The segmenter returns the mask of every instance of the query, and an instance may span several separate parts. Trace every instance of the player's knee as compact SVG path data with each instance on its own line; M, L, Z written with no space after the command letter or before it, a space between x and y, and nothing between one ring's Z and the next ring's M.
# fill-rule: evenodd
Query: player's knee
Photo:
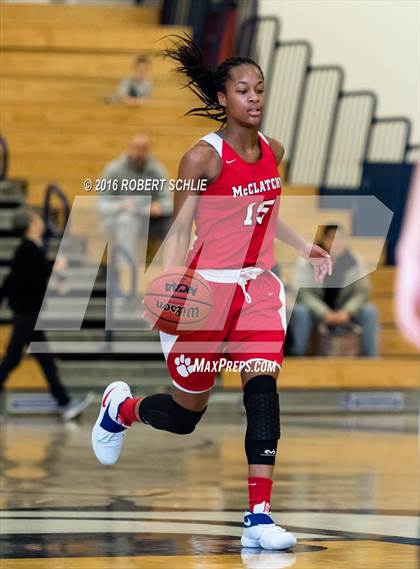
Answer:
M144 398L141 402L139 408L139 413L141 420L157 429L163 430L177 434L191 434L207 409L200 411L192 411L183 407L173 400L172 396L168 394L157 394Z
M274 464L278 441L281 433L280 428L280 419L279 398L277 392L276 382L273 377L266 375L261 375L254 378L247 382L244 389L244 402L247 418L247 427L245 443L246 452L249 464Z
M244 391L244 403L246 411L248 424L247 433L251 438L256 440L275 439L280 438L280 420L279 399L275 380L272 376L266 375L261 375L251 379L245 386Z

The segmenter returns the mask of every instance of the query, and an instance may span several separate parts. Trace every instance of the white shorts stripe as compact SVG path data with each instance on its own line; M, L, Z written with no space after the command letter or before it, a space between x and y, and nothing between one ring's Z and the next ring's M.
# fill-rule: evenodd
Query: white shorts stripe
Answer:
M200 391L197 391L189 390L179 385L176 381L172 379L172 382L175 387L180 390L188 393L195 394L204 393L210 391L212 388L213 390L214 385L208 389Z
M165 360L167 360L169 354L172 348L178 337L178 335L173 335L160 331L160 338L163 354L164 352Z
M287 327L286 304L285 291L284 286L281 280L271 271L269 271L279 283L280 287L279 298L280 298L281 306L279 310L279 313L282 324L282 326L285 332L286 332Z

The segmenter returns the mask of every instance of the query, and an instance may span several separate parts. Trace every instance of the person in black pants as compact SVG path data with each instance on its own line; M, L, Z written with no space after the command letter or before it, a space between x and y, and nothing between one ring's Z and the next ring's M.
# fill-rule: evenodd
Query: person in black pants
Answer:
M9 305L14 313L13 322L13 329L4 358L0 364L0 390L2 389L10 373L20 362L27 346L33 341L46 342L46 337L43 331L35 330L36 321L43 301L51 271L51 266L42 247L42 236L44 232L44 223L40 215L32 210L22 210L15 217L15 228L24 237L16 250L11 265L11 270L0 289L0 306L3 298L7 297ZM90 394L82 398L71 398L67 390L60 380L54 356L47 350L45 353L33 353L40 365L48 382L51 393L56 400L64 419L69 420L77 416L88 406L92 399ZM57 258L55 267L57 271L65 263L63 258Z

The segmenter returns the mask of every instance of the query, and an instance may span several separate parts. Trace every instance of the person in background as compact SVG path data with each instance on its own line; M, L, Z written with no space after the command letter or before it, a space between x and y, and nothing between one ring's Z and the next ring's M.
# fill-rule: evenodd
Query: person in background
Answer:
M103 223L103 228L108 236L117 246L121 246L135 264L137 259L137 247L141 228L146 222L150 213L150 232L155 238L152 248L157 249L160 242L165 236L172 211L172 198L167 187L167 181L162 185L162 189L151 191L145 190L141 192L125 191L122 186L124 180L156 179L161 180L167 180L167 171L150 153L150 142L146 135L138 134L132 138L126 151L107 165L101 174L101 178L109 181L115 188L100 194L97 200L97 207ZM127 259L120 255L117 259L117 271L121 270L127 263ZM144 195L151 195L150 211L138 197ZM125 289L126 278L122 277L123 285Z
M307 352L311 334L314 327L323 321L330 326L343 326L354 321L361 325L363 330L363 355L371 357L378 357L378 346L379 328L377 307L369 303L369 295L370 285L364 261L347 247L345 232L339 225L326 225L323 229L319 245L330 252L333 265L332 275L325 278L323 286L319 287L314 281L312 266L304 260L300 258L296 266L293 284L293 288L298 295L292 314L290 322L293 338L292 354L298 356L304 356Z
M25 209L17 213L14 222L15 228L23 238L16 250L11 265L11 270L0 288L0 305L6 297L13 312L13 327L8 346L3 359L0 364L0 390L2 389L11 371L19 365L26 347L33 341L46 342L46 337L43 331L34 329L46 290L51 270L51 263L47 260L43 247L42 238L45 230L43 219L33 210ZM47 351L43 353L34 353L33 356L39 363L47 380L52 395L56 400L64 420L70 420L83 412L93 399L92 393L80 398L71 398L67 390L60 380L55 360L51 352ZM56 258L55 270L60 271L66 266L63 258Z
M125 104L133 106L141 104L145 100L150 99L152 88L152 84L150 78L150 60L145 56L138 56L134 62L132 75L121 80L117 90L117 100Z
M420 164L417 164L412 175L409 198L406 208L404 221L396 252L397 260L397 272L394 309L398 326L405 339L420 350Z

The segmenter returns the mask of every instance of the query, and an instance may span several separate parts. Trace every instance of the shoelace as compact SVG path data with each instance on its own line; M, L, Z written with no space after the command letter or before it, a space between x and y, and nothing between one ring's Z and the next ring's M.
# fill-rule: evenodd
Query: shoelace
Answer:
M252 299L250 295L246 290L246 284L248 280L252 279L256 279L258 275L254 273L256 272L247 271L244 268L241 272L241 276L239 277L238 282L239 285L242 289L245 299L247 303L251 303Z

